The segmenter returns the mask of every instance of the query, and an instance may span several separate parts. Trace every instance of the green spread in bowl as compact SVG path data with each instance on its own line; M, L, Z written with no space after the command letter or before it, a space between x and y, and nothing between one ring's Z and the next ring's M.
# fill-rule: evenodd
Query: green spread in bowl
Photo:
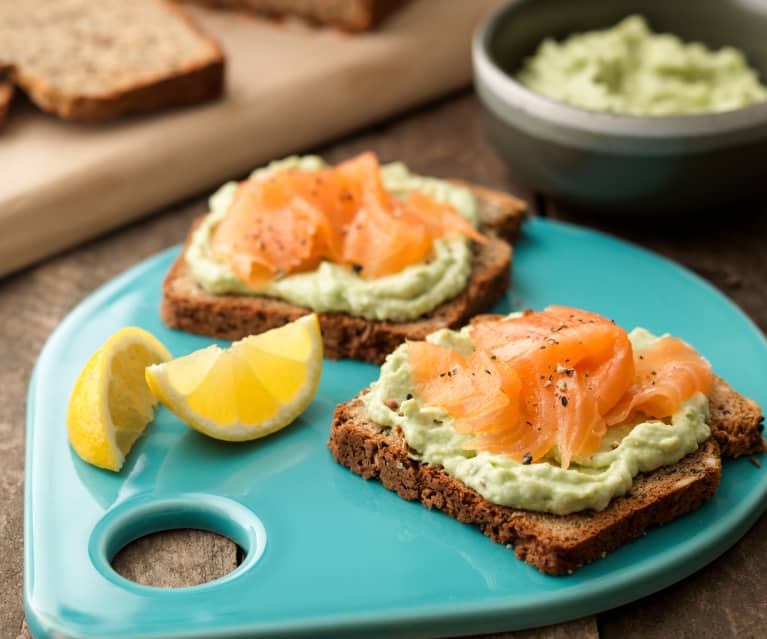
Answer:
M520 83L541 94L587 110L634 115L679 115L728 111L767 100L767 87L760 83L757 72L747 64L743 51L727 46L714 52L700 43L684 43L675 35L654 33L642 16L633 15L626 18L610 29L573 34L560 43L550 39L543 41L533 56L527 59L516 77Z

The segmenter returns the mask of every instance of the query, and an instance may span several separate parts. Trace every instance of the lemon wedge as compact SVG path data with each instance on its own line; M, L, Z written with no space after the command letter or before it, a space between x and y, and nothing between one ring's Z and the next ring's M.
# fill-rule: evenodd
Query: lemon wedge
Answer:
M70 397L67 414L68 435L71 446L84 461L112 471L119 471L127 454L154 416L154 407L157 403L145 380L145 367L169 360L173 357L161 342L145 330L128 326L116 332L93 354L80 373Z
M146 380L154 395L185 423L204 434L217 439L232 441L244 441L266 436L290 424L306 409L316 394L322 369L322 339L317 315L311 314L278 328L240 340L227 349L213 345L172 361L151 366L146 369Z

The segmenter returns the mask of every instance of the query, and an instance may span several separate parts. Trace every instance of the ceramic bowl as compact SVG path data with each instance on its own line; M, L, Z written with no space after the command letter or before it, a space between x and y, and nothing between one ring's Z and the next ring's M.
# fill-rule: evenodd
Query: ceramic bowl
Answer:
M475 32L472 49L476 88L482 107L483 121L490 138L515 175L540 192L566 201L571 207L600 213L651 214L719 209L755 202L767 197L767 102L723 113L676 116L627 116L582 110L537 94L516 82L512 75L545 37L562 38L573 33L610 27L631 13L644 14L654 31L671 32L686 41L699 41L714 49L730 44L744 51L750 64L758 70L763 83L767 78L767 1L760 0L514 0L489 17Z

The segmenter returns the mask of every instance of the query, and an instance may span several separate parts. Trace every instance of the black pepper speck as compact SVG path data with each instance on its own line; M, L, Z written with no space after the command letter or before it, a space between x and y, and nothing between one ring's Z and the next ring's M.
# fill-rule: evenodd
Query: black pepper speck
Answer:
M524 465L528 465L532 463L532 456L530 452L527 452L523 455L522 460L522 464Z

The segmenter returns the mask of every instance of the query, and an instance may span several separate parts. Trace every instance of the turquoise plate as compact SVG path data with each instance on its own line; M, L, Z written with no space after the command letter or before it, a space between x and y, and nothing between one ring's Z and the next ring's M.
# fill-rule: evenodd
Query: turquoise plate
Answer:
M42 351L31 383L28 402L24 601L30 626L36 637L116 637L373 636L405 637L474 634L549 624L610 608L656 591L689 574L721 554L752 525L765 507L767 475L746 460L726 461L719 491L703 508L649 534L568 577L547 577L519 560L508 549L489 540L475 528L397 497L375 482L367 482L333 462L325 446L334 405L353 396L377 376L377 367L352 361L326 361L319 392L308 410L289 428L263 440L241 445L212 441L192 431L162 408L118 475L82 463L68 447L64 413L75 378L91 353L111 334L125 325L138 325L156 334L177 357L208 344L211 340L166 329L158 316L162 277L179 250L174 248L142 263L95 292L63 320ZM767 345L761 333L732 303L697 277L667 261L635 247L589 230L535 219L527 225L515 256L514 286L497 311L557 303L595 310L628 327L639 324L657 332L669 331L693 343L738 390L767 406ZM196 527L226 534L248 552L244 563L224 578L198 587L167 590L136 585L111 570L109 559L129 541L148 532L175 527Z

